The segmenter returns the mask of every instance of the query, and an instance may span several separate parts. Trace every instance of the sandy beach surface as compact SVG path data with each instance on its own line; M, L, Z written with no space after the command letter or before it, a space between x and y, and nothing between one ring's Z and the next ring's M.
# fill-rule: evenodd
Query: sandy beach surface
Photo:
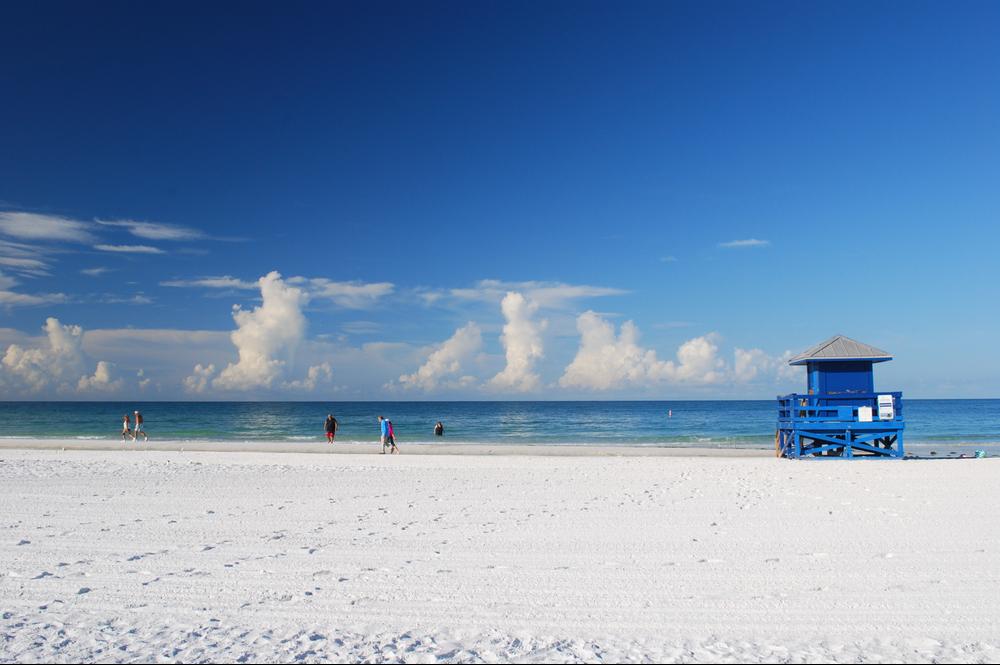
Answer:
M996 460L882 461L783 461L764 456L676 456L641 454L569 454L531 447L528 454L331 455L242 451L23 449L6 442L0 453L0 662L144 661L597 662L996 662L1000 657L1000 463Z

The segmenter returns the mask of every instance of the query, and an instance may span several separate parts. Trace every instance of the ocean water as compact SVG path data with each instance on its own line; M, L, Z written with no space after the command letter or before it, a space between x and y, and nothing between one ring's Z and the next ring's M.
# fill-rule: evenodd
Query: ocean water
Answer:
M340 442L370 443L378 441L377 415L384 415L392 421L400 445L434 442L507 444L528 443L772 448L777 406L775 400L752 401L655 401L365 402L0 402L0 437L64 438L120 440L122 414L139 409L143 414L147 431L152 439L306 442L324 440L324 421L327 413L334 413L341 425L337 438ZM1000 399L986 400L904 400L906 448L947 447L951 450L981 448L1000 455ZM433 436L433 425L440 420L446 425L443 440Z

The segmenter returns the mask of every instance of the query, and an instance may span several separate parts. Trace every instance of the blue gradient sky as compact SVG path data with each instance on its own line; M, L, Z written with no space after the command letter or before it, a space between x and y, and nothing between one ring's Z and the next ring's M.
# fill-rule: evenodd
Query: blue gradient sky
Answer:
M996 396L1000 361L996 349L1000 189L1000 6L996 3L734 3L38 3L0 6L0 215L0 294L0 351L19 348L0 368L0 396L79 398L99 394L202 398L297 397L767 397L805 381L777 370L781 356L840 332L894 352L898 360L879 368L879 384L917 396ZM301 329L249 350L231 341L233 303L251 312L262 300L252 283L270 272L372 289L363 301L320 295L316 284L303 296ZM49 316L81 328L71 371L25 352L59 355L40 329ZM601 357L597 334L579 366L581 381L560 381L581 350L580 315L588 310L614 328L614 345ZM470 321L480 333L417 384L403 382ZM212 384L241 349L278 363L273 372ZM694 338L712 346L685 372L677 349ZM198 363L216 370L199 393L183 381ZM737 370L736 350L758 350L754 373ZM500 304L509 291L527 299L513 321ZM192 284L205 277L232 277L236 288ZM628 319L641 334L631 346L617 336ZM108 381L78 383L104 360ZM159 223L169 233L95 221ZM97 249L122 245L151 247L161 253ZM325 363L313 388L295 383ZM55 219L59 229L43 237L42 219ZM513 364L513 382L491 380ZM537 353L518 352L518 341L538 345Z

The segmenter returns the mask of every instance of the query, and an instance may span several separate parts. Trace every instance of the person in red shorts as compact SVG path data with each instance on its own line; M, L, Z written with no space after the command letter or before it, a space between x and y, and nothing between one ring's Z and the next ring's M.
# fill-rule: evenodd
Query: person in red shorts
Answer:
M328 443L333 443L334 441L336 432L339 426L339 422L337 420L332 414L328 414L325 424L325 430Z

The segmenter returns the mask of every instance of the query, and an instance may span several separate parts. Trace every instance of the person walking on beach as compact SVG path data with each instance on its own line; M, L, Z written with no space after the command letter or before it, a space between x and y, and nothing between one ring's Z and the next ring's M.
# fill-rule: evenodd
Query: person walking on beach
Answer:
M392 422L387 420L388 426L388 441L391 447L390 452L392 454L398 454L399 451L396 445L395 439L395 435L393 427Z
M130 419L129 414L123 414L123 427L121 435L123 442L132 435L130 423Z
M444 436L444 427L442 422L438 421L434 428L434 436Z
M335 434L339 426L339 422L332 414L328 414L325 423L325 430L328 443L334 443Z
M137 439L138 435L141 434L144 438L144 442L148 442L148 436L142 427L144 423L142 414L138 410L134 411L135 424L132 439L134 443Z
M378 416L380 431L381 454L385 454L385 450L387 445L388 433L388 421L382 415Z

